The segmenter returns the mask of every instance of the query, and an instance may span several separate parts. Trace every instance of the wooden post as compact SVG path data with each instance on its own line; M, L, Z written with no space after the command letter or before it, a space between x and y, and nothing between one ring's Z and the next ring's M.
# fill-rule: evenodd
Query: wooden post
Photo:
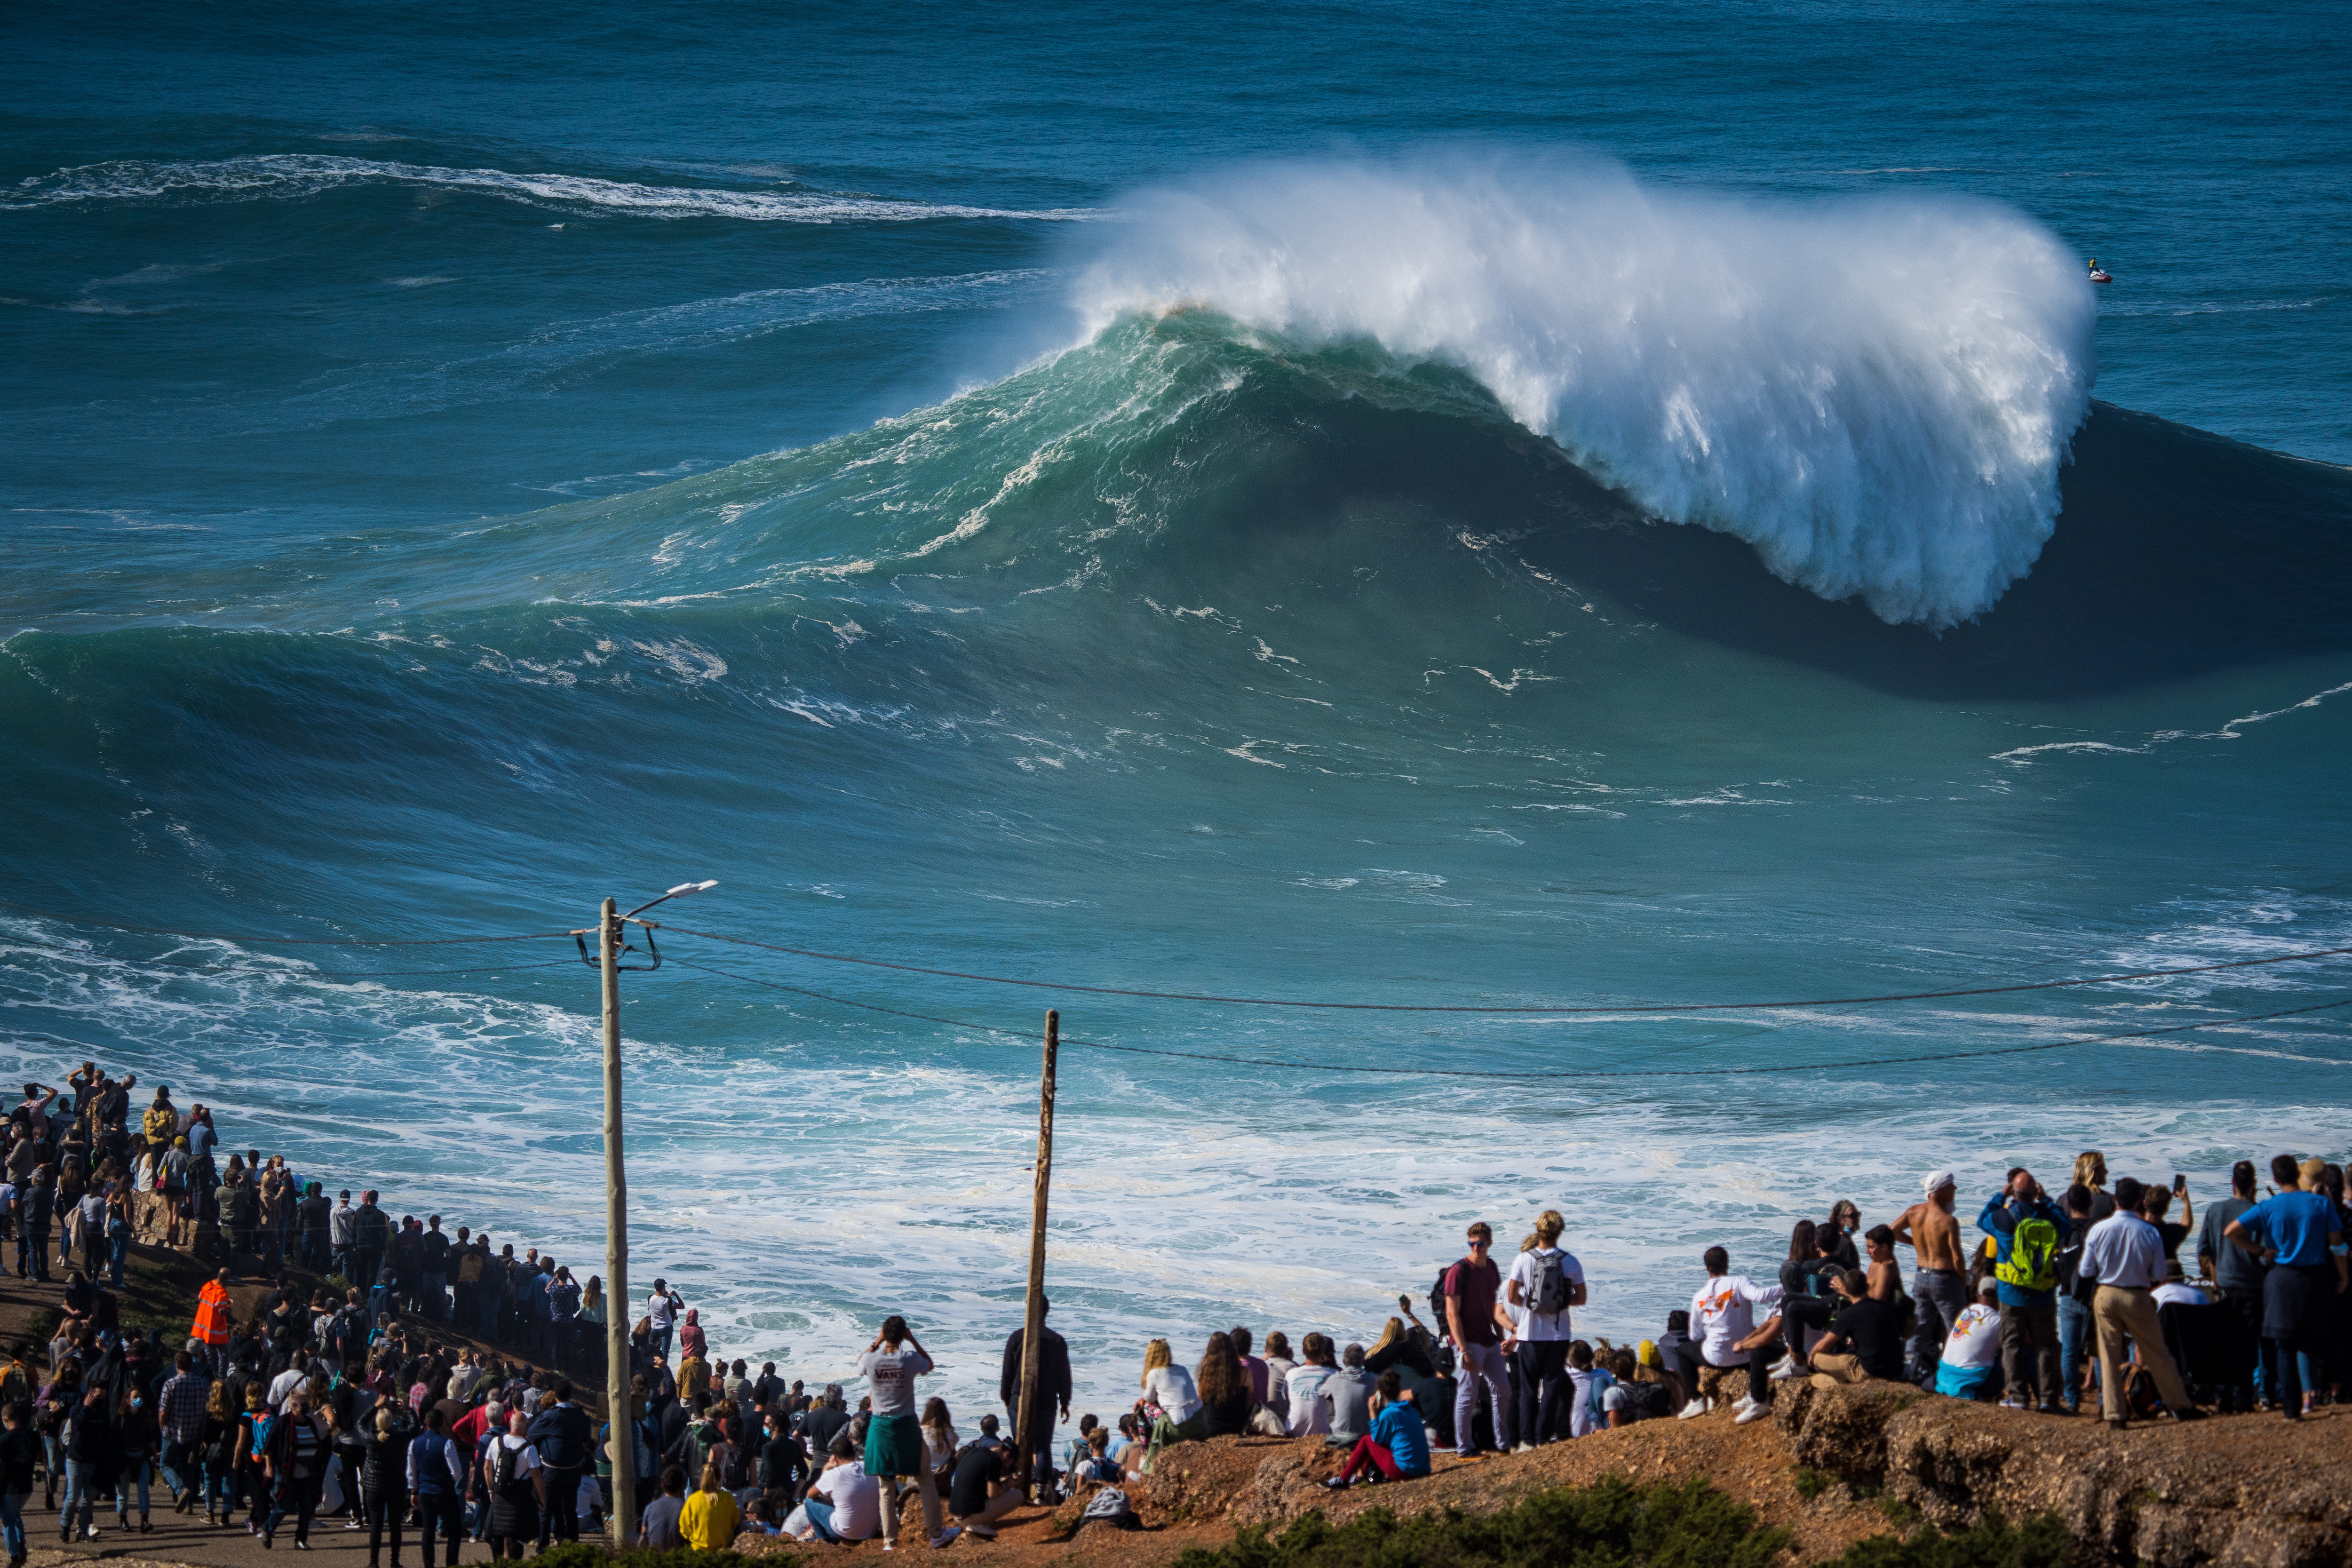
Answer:
M1025 1490L1033 1488L1035 1478L1034 1452L1044 1447L1043 1436L1031 1428L1043 1402L1036 1394L1041 1373L1042 1342L1045 1312L1045 1279L1047 1213L1051 1169L1059 1012L1047 1011L1043 1056L1039 1122L1033 1198L1033 1225L1017 1412L1015 1447L1025 1470L1021 1480Z
M623 1102L618 956L625 934L614 900L606 899L600 918L604 1043L604 1137L607 1189L606 1351L608 1363L605 1397L614 1495L612 1527L615 1550L627 1549L635 1516L633 1415L629 1402L631 1302L626 1279L625 1187L623 1142Z

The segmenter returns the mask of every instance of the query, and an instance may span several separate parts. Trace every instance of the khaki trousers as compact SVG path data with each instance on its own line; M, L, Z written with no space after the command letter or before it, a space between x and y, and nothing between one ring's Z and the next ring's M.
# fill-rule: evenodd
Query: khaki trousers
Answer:
M1811 1356L1810 1363L1814 1373L1813 1382L1816 1386L1857 1384L1869 1380L1856 1355L1833 1352L1821 1352Z
M2156 1302L2147 1288L2126 1289L2101 1284L2092 1304L2097 1337L2103 1415L2109 1420L2127 1415L2123 1395L2127 1353L2124 1345L2127 1337L2137 1348L2142 1363L2152 1373L2166 1405L2176 1412L2191 1407L2185 1384L2164 1343Z

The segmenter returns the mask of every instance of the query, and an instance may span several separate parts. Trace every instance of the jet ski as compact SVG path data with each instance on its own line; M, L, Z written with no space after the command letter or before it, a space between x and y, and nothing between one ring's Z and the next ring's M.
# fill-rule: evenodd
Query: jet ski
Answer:
M2100 268L2095 258L2091 258L2089 262L2088 279L2095 284L2105 284L2112 281L2112 274Z

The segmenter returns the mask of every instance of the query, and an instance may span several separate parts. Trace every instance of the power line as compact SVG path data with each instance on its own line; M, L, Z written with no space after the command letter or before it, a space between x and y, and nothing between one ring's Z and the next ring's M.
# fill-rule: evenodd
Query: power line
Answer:
M1927 1064L2046 1051L2071 1046L2096 1045L2310 1014L2352 1005L2352 996L2337 1000L2267 1013L1979 1050L1811 1063L1696 1068L1566 1069L1539 1071L1510 1071L1377 1067L1307 1062L1114 1044L1063 1037L1061 1044L1122 1053L1348 1075L1525 1080L1635 1078L1749 1076L1847 1070L1856 1068ZM849 1007L1024 1040L1034 1033L861 1003L806 988L747 976L685 960L671 959L672 963L759 986L788 992Z
M963 972L799 948L743 937L664 924L658 928L674 933L825 962L1009 986L1153 1000L1295 1009L1467 1015L1643 1015L1854 1006L2013 994L2220 973L2352 954L2352 946L2305 951L2257 958L2074 978L1896 994L1792 1000L1626 1004L1487 1005L1349 1002L1181 993L1093 985ZM196 931L96 921L0 898L0 907L99 930L255 944L394 947L478 944L559 939L575 934L571 930L432 939L294 938ZM490 973L499 968L554 967L552 963L449 970L379 973L388 976ZM956 1023L908 1013L923 1021ZM821 993L807 992L810 995L840 1002Z
M1158 1000L1298 1009L1488 1015L1622 1015L1846 1006L2009 994L2229 971L2352 953L2350 946L2184 967L2115 973L2097 976L1911 993L1800 1000L1623 1005L1490 1005L1341 1002L1180 993L1089 985L961 972L796 948L740 937L663 924L666 931L827 962L1003 985Z
M98 921L1 899L0 906L71 924L107 931L173 936L192 940L231 942L257 945L314 945L382 947L447 945L531 941L571 936L570 931L433 939L404 939L295 938L211 932L199 932Z

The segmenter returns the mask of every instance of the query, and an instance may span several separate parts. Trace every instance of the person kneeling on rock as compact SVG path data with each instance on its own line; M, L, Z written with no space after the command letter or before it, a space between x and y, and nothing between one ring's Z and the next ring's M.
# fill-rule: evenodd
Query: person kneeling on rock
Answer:
M1324 1483L1334 1489L1348 1486L1360 1477L1390 1480L1424 1477L1431 1472L1431 1456L1426 1428L1413 1404L1403 1398L1401 1374L1393 1368L1380 1374L1372 1402L1373 1414L1369 1434L1357 1442L1342 1471Z

